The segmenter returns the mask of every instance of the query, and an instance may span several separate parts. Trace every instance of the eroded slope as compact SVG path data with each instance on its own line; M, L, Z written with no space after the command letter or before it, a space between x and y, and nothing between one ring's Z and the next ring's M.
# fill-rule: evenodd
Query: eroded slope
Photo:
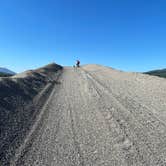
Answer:
M5 165L9 158L14 154L16 147L18 147L20 143L24 138L28 129L32 126L35 119L43 104L47 99L55 83L61 72L62 67L56 64L50 64L46 66L36 70L32 70L7 78L0 78L0 165Z

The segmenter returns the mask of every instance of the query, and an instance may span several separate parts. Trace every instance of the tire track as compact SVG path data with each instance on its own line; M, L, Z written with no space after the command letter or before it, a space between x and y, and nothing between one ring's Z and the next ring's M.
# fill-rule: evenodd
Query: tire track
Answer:
M92 78L93 79L97 82L108 91L108 93L112 94L115 99L128 110L133 114L138 121L139 118L140 123L148 129L150 134L155 134L157 138L157 139L161 139L159 140L164 143L166 140L166 123L165 123L161 120L155 116L154 115L149 108L141 103L137 102L136 100L132 99L125 98L125 100L123 100L118 96L110 89L105 86L102 82L92 76L92 74L88 73Z
M93 82L89 82L87 75L86 76L84 72L83 74L81 70L77 70L78 77L80 77L80 81L82 79L84 79L84 82L81 83L88 83L89 91L90 89L89 93L93 99L91 101L96 109L97 110L99 110L101 115L102 115L104 119L109 131L110 131L110 137L109 142L111 138L111 144L109 144L109 146L111 149L111 151L112 155L110 156L111 160L112 161L108 164L112 163L113 166L116 165L121 165L125 166L126 165L130 165L131 166L131 162L130 164L127 163L129 162L124 163L125 155L124 157L123 150L119 150L119 147L118 150L116 146L114 146L114 145L118 136L119 142L123 142L122 139L123 139L121 135L124 135L124 131L120 128L119 121L117 122L115 119L111 124L113 124L115 126L116 123L116 127L120 129L117 129L120 130L120 134L114 127L110 126L110 124L108 117L107 118L108 112L108 108L106 108L100 100L102 99L102 95L101 94L94 84ZM97 93L98 97L96 96L96 92L94 95L94 89ZM111 120L115 118L112 115ZM103 162L103 164L106 164L106 162ZM112 137L115 137L116 134L116 139ZM102 140L103 142L107 140ZM121 156L119 159L118 156ZM120 135L120 136L117 135L121 134ZM134 162L136 162L135 160Z
M84 166L85 164L84 163L83 154L82 154L80 146L78 141L77 140L76 132L75 129L73 115L72 110L70 104L69 106L69 110L71 122L71 128L73 136L74 145L76 150L78 154L80 164L79 162L79 164L80 166Z
M23 159L28 151L29 151L32 146L33 142L36 138L37 135L39 135L39 132L42 131L43 131L44 122L46 121L48 116L49 104L51 100L55 94L56 93L57 93L58 88L56 87L56 83L54 82L53 84L52 91L49 96L42 108L37 108L42 110L40 112L40 113L37 117L34 124L28 134L22 145L18 148L15 154L14 158L11 159L10 164L10 165L14 166L21 165L19 164L23 165L23 163L21 163L25 160ZM60 78L61 74L60 72L56 78L56 80L57 82ZM42 96L43 92L43 91L36 97ZM36 103L36 98L34 102ZM60 123L59 121L58 124ZM49 84L51 84L50 82ZM58 130L57 131L58 133Z
M126 100L121 100L121 98L120 98L121 96L119 96L114 93L113 92L110 88L103 84L105 83L101 82L102 81L98 79L93 76L92 75L91 73L85 70L84 71L86 72L94 79L109 91L110 91L110 92L119 102L123 103L123 106L124 104L126 108L128 108L133 107L131 108L135 110L136 108L138 113L139 110L139 115L142 115L142 112L140 112L141 109L140 108L144 109L143 110L144 113L146 111L147 114L146 115L150 117L147 118L153 118L152 122L155 124L155 122L159 122L160 123L156 126L163 126L166 127L166 123L162 120L160 119L151 112L155 112L154 108L149 109L147 105L145 105L138 101L132 98L127 97L131 95L127 93L126 92L127 96L126 94L124 99ZM154 130L155 126L153 126L153 128ZM145 115L145 113L143 114Z
M66 90L65 94L66 92L65 100L67 104L68 102L68 108L67 108L69 112L70 120L71 129L72 133L72 137L74 144L75 151L77 152L78 156L79 164L80 166L84 166L85 164L84 165L84 160L83 153L81 151L80 145L78 141L77 140L77 136L75 128L73 113L73 111L71 111L75 108L72 107L72 102L71 104L72 99L70 95L69 97L69 94ZM72 92L72 88L71 84L73 83L69 82L70 87L69 87Z
M129 133L125 135L128 136L130 136L132 141L133 139L134 141L133 145L135 145L137 150L139 153L140 155L140 152L147 155L144 156L151 156L151 160L153 160L153 162L152 163L156 161L156 164L164 164L166 163L164 158L158 154L158 157L155 151L157 149L153 146L156 145L151 142L153 142L157 144L158 141L159 143L159 137L154 138L154 135L151 135L151 132L147 131L151 128L147 128L143 123L141 126L140 124L138 115L133 115L133 111L132 113L131 110L128 110L114 95L113 98L111 97L109 101L114 100L115 104L116 102L121 108L118 110L120 114L120 112L119 110L124 110L124 112L128 112L131 114L127 116L122 114L121 116L119 115L116 116L117 121L124 132L124 129ZM87 76L94 86L98 94L99 94L100 98L103 97L101 94L106 95L108 98L110 95L112 96L112 94L109 89L108 89L91 75L90 73L84 70L84 71L87 75ZM142 155L139 156L141 162L142 160L144 164L148 161L145 161L148 159ZM139 145L142 141L143 145L143 146L148 147L143 150L143 151L140 149L140 145ZM134 137L134 135L131 137L130 135L132 131L127 131L128 130L133 128L134 126L134 133L132 134L136 134ZM126 123L130 122L130 124L133 120L133 125L131 126L128 124ZM134 125L134 121L137 122L137 126ZM134 119L130 116L134 116ZM134 138L139 138L139 140L138 140ZM122 121L125 120L126 122ZM141 159L146 158L143 160ZM95 87L96 84L97 87ZM146 131L145 128L146 127ZM148 160L150 160L149 158ZM149 164L148 162L147 164ZM100 89L102 90L99 90ZM159 152L160 154L160 151Z
M126 131L126 130L129 126L124 125L120 120L125 118L119 115L118 113L118 116L115 108L111 105L108 106L108 104L104 102L103 104L103 95L109 98L107 94L106 96L104 92L99 90L93 80L90 80L89 82L89 86L93 86L93 87L97 93L99 98L98 99L98 104L101 106L98 106L101 113L104 118L106 123L108 127L110 132L116 132L116 134L118 138L112 140L112 144L114 145L116 142L121 143L125 142L125 140L130 140L131 143L125 147L124 146L121 150L120 148L119 151L121 154L121 158L122 156L126 159L127 165L135 165L138 161L140 166L140 164L143 165L145 164L145 161L143 161L143 156L136 145L132 142L130 137L129 136L129 131ZM130 152L126 155L128 155L128 158L127 159L123 152L127 153L127 149L128 150L132 149L132 146L134 146L134 147L137 152L135 153L136 155L136 157L132 163L132 161L129 157L131 155ZM119 129L114 129L114 131L113 131L112 126L109 125L114 123L115 125L116 123L116 128L118 128ZM114 122L113 123L111 122L110 124L110 120ZM94 100L96 100L96 96L95 96ZM111 147L113 148L113 146ZM81 73L80 74L81 76ZM110 100L111 102L111 99ZM119 130L121 131L118 131Z

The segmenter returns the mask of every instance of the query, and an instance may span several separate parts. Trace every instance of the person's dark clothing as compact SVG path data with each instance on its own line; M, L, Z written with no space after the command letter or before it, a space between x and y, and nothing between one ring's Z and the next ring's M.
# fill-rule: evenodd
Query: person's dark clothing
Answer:
M80 67L80 61L78 59L76 65L78 67Z

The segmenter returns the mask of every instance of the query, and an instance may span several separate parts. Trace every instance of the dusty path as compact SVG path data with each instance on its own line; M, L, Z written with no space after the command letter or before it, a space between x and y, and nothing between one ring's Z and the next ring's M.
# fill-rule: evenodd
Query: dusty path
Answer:
M65 68L59 82L55 87L57 89L49 101L45 115L40 126L33 136L30 143L15 164L13 163L10 165L33 166L119 166L166 166L166 104L165 100L166 94L164 90L166 90L166 80L138 74L130 73L125 73L104 67L96 66L86 66L81 69ZM160 88L157 87L160 83Z

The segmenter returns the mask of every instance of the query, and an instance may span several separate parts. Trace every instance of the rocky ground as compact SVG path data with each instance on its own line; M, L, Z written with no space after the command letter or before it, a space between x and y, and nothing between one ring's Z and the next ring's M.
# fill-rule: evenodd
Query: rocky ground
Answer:
M9 161L11 157L15 154L15 150L21 145L27 134L33 125L37 115L39 114L41 108L50 94L61 72L62 67L58 65L54 64L50 64L42 68L36 70L32 70L16 75L12 77L0 78L0 165L9 165Z
M33 124L29 129L24 140L16 150L14 155L6 163L13 166L93 166L162 166L166 165L166 80L162 78L136 73L129 73L120 71L110 68L97 65L88 65L78 68L64 67L61 75L54 85L51 91L41 102L38 98L37 103L45 103L40 108ZM25 76L23 73L21 77ZM41 96L46 93L42 93ZM2 166L4 161L2 160ZM6 110L10 108L9 106Z

